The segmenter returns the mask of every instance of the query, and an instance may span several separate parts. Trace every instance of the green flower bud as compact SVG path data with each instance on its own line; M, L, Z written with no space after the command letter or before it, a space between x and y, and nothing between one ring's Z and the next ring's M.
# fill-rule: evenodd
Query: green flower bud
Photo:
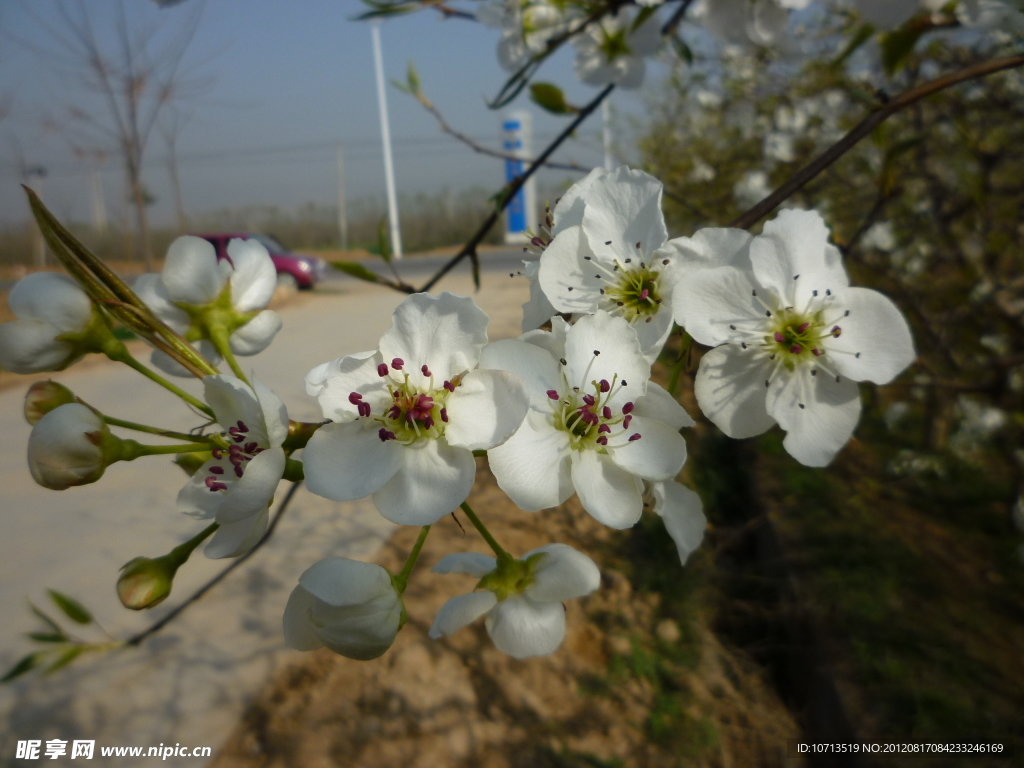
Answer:
M24 405L24 415L29 425L34 425L46 414L62 405L76 402L77 399L72 391L63 385L50 380L33 383L26 393Z
M170 555L154 559L139 557L135 558L122 567L122 572L117 581L116 588L121 603L128 609L137 610L152 608L161 602L170 594L174 576L180 564L179 559Z

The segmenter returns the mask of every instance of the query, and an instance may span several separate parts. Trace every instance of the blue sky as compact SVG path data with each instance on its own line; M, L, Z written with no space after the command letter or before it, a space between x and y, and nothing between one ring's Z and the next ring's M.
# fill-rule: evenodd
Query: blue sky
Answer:
M350 19L364 7L354 0L205 0L189 0L174 8L161 10L145 0L124 0L131 30L156 29L157 40L175 32L199 9L203 15L186 59L195 75L210 82L200 97L185 106L188 122L177 143L186 209L193 214L224 206L334 204L337 196L336 143L345 145L347 198L383 194L383 176L369 26ZM19 154L29 163L47 167L43 196L59 216L87 220L91 209L88 165L73 157L68 143L68 104L83 105L86 111L102 114L102 105L39 49L56 50L44 23L60 28L55 0L26 0L0 6L0 105L7 105L7 116L0 121L0 223L24 219L27 210L20 193ZM386 76L404 80L407 61L414 60L426 93L457 128L496 146L501 114L487 109L483 100L496 92L505 77L494 56L498 32L460 19L442 20L436 13L423 12L386 21L382 29ZM413 99L388 86L397 181L400 193L501 186L502 166L441 135L434 120ZM144 178L156 199L151 212L157 223L168 223L173 215L163 139L156 131L148 147ZM564 51L545 66L540 78L562 84L571 102L584 103L597 91L574 81L571 51ZM560 153L561 159L598 164L600 119L592 119ZM112 218L124 210L122 176L114 156L103 173L106 203ZM111 39L116 0L86 0L101 41ZM565 120L541 113L522 96L513 106L533 111L537 143L559 130ZM642 92L616 94L615 107L623 116L642 112ZM555 183L566 175L550 173L542 182ZM663 73L656 68L648 84Z

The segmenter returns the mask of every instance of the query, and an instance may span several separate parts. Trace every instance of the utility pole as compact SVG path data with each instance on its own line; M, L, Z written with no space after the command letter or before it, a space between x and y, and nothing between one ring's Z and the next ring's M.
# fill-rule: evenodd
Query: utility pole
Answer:
M403 254L400 230L398 209L395 188L389 123L385 89L380 36L380 22L374 19L370 24L374 58L384 160L391 248L394 258L402 258Z
M614 163L612 152L612 121L611 100L610 95L602 101L603 138L604 160L604 168L609 171L613 169Z
M342 144L338 143L337 148L338 192L338 223L340 248L343 250L348 250L348 227L344 180L343 149Z

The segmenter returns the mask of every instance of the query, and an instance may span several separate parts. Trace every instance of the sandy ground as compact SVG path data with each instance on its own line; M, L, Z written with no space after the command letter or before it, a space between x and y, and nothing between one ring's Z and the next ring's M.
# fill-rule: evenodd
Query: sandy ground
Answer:
M279 623L283 606L299 574L317 559L333 553L371 559L394 530L367 501L339 505L300 491L273 541L218 588L142 648L82 659L48 679L33 674L0 689L0 765L13 761L17 739L96 739L97 755L99 746L155 746L162 743L218 747L231 731L248 701L274 673L296 660L297 654L283 647ZM135 555L158 556L195 533L202 526L174 510L174 497L186 477L161 456L113 466L99 483L59 493L35 486L25 466L24 451L30 429L21 416L23 391L33 377L20 377L19 385L0 390L0 453L0 503L4 516L0 541L0 662L7 667L33 647L23 633L39 629L25 602L46 605L45 587L61 590L84 602L113 637L124 637L149 625L226 564L197 556L177 576L174 594L163 605L142 615L125 611L116 600L114 585L119 567ZM305 395L301 379L312 366L342 355L375 347L402 295L353 282L330 284L328 294L301 294L293 305L281 310L285 327L268 351L244 363L283 398L293 419L319 419L317 405ZM192 427L194 420L176 398L119 366L99 363L51 375L98 408L115 416L177 429ZM491 339L519 334L520 309L528 290L525 280L487 279L476 301L492 316ZM442 287L466 295L473 289L468 278L452 278ZM201 765L200 759L171 760L166 764ZM109 760L110 765L127 765L131 760Z

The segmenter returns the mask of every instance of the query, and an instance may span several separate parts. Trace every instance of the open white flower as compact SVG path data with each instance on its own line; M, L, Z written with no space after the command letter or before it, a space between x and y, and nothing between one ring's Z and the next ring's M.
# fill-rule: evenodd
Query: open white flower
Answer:
M645 57L654 55L661 41L661 23L656 13L634 29L637 14L621 7L616 16L605 16L600 21L591 24L580 34L572 39L577 52L574 65L575 76L588 85L601 86L612 83L623 89L636 89L642 84L645 73Z
M531 406L519 430L504 444L488 451L488 461L500 487L524 510L534 511L559 505L576 492L584 508L599 521L614 528L627 528L638 522L642 509L643 480L662 481L674 478L686 460L686 443L677 430L694 422L666 391L649 380L650 365L641 354L635 331L624 319L600 310L569 327L559 318L553 318L553 332L534 331L516 340L495 341L484 350L480 366L518 372L526 382Z
M213 410L230 448L213 450L212 456L191 478L178 494L177 504L180 511L201 518L215 518L219 527L204 550L209 558L237 557L250 550L265 532L268 522L269 506L285 468L286 456L281 446L287 435L289 421L285 407L278 397L255 379L252 388L234 376L218 375L204 378L205 400Z
M549 544L527 553L519 560L505 560L501 564L494 558L480 553L456 553L444 557L431 571L442 574L465 573L481 578L476 591L452 598L443 605L429 631L429 636L435 639L452 634L482 616L488 633L498 649L518 659L550 654L559 647L565 636L565 610L561 602L590 594L600 586L600 571L589 557L564 544Z
M381 338L379 350L350 356L317 367L306 376L307 393L317 397L326 418L334 422L317 430L303 452L306 486L314 493L340 502L371 495L378 510L393 523L429 526L458 507L467 497L476 474L472 450L490 449L504 442L521 424L529 402L522 382L516 374L476 368L487 339L488 316L469 299L445 292L435 298L423 293L408 297L394 312L392 327Z
M562 217L568 220L578 219L580 223L563 225L541 256L538 278L543 291L557 311L578 314L590 314L600 309L625 318L634 329L648 362L655 360L670 334L673 322L671 293L683 273L684 262L677 259L675 253L659 250L666 244L667 232L661 207L663 184L642 171L621 167L613 171L593 172L581 182L570 202L573 215Z
M134 290L162 321L196 345L214 365L221 359L212 343L221 335L233 354L245 356L256 354L267 347L283 324L277 313L266 309L276 287L276 269L265 247L256 240L233 239L228 243L227 258L219 260L212 244L200 237L184 236L176 239L170 246L162 273L141 275L135 283ZM152 356L152 363L171 375L190 375L182 366L157 349Z
M828 230L817 212L789 210L779 213L749 245L750 270L729 265L698 271L689 276L676 297L687 331L700 343L715 347L702 358L694 391L703 413L730 437L743 438L760 434L777 422L787 433L784 446L798 461L810 466L826 466L851 436L859 418L860 400L856 380L887 384L913 361L915 355L909 327L899 310L889 299L870 289L849 287L838 249L828 243Z
M548 41L568 30L571 22L580 15L573 9L542 0L496 0L481 5L475 17L486 26L495 27L503 31L497 50L499 63L505 70L512 71L519 69L533 57L545 51Z
M663 520L667 531L675 543L681 564L685 565L689 557L701 544L707 523L700 497L692 490L675 481L649 483L649 492L654 501L653 509Z
M50 489L60 490L97 481L114 458L110 456L109 429L103 419L87 406L77 403L63 404L47 413L34 425L28 441L28 462L31 474L38 484Z
M341 655L358 660L367 660L379 657L391 646L403 622L404 606L388 572L381 566L340 557L330 557L317 562L302 574L287 603L283 618L285 643L295 650L315 650L324 646Z
M106 325L90 299L74 280L64 274L40 272L29 275L18 282L10 291L8 303L17 320L0 325L0 368L16 373L26 374L64 369L89 352L98 351L91 332L96 325Z
M706 0L698 10L697 16L702 18L703 24L713 35L723 42L739 45L754 44L764 46L776 44L783 39L788 25L789 10L805 8L811 0Z

